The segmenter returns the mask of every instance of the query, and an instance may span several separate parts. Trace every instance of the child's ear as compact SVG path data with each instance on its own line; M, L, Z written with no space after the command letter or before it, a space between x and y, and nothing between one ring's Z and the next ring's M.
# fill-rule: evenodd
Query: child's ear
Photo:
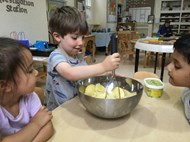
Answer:
M9 85L11 84L4 81L0 80L0 90L6 92L10 92L12 89L11 85Z
M57 32L53 32L53 36L55 40L59 43L60 43L61 39L60 33L59 35Z

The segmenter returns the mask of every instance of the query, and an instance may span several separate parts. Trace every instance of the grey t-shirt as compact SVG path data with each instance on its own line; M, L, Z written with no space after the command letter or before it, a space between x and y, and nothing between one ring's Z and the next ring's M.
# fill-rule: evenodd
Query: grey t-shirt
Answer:
M58 64L62 62L66 62L72 66L74 66L85 65L86 63L84 59L80 59L79 56L76 56L76 58L73 58L69 56L64 52L62 50L62 52L58 49L57 49L51 53L48 60L47 73L47 80L46 85L45 98L46 104L49 110L53 110L54 109L65 102L66 101L72 98L77 95L77 88L76 83L77 82L68 80L59 74L55 69L55 68Z
M189 123L190 123L190 88L185 88L182 95L182 100L184 104L184 109L185 115Z

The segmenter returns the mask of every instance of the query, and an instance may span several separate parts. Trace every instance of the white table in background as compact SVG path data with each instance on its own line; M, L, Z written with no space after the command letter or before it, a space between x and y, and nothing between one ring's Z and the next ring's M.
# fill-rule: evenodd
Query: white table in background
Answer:
M134 71L136 72L138 71L139 57L139 51L142 50L152 52L156 52L156 54L161 53L162 53L162 59L161 72L160 79L163 80L164 70L165 63L166 53L173 53L173 45L156 44L152 44L143 42L143 40L148 40L146 39L141 39L137 41L135 45L136 52L135 55L136 53L135 60L135 67ZM155 63L154 72L156 72L156 65ZM156 56L156 62L157 60L157 54Z

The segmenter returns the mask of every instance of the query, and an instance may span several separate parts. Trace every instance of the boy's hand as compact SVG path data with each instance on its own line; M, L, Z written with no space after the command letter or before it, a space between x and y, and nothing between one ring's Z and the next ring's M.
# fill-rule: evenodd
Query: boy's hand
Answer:
M36 124L41 128L42 127L51 120L53 116L52 117L52 112L51 111L47 111L49 110L44 106L42 106L38 112L36 114L31 120L31 122L35 123Z
M114 53L114 54L107 56L103 62L102 61L103 66L105 69L105 71L111 71L119 67L120 61L120 57L119 53Z

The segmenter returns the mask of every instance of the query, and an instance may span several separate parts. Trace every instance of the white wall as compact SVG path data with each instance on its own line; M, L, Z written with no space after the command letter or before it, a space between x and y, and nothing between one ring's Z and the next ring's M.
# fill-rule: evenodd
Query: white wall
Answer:
M102 27L106 27L107 26L106 19L106 10L107 6L106 8L107 0L95 0L93 4L94 4L93 8L94 6L94 22L101 25Z
M86 19L89 25L94 24L95 24L94 13L94 1L92 1L92 3L91 7L87 7L86 10Z
M159 28L160 22L159 23L160 18L160 14L161 4L161 0L156 0L155 3L154 8L155 6L154 11L155 18L154 23L154 27L153 32L156 33L157 33L157 32Z
M27 9L27 13L15 12L7 12L7 6L9 5L13 7L15 7L19 4L11 3L10 2L12 1L5 2L7 1L0 1L0 20L1 18L0 27L0 36L3 36L10 37L10 33L13 31L20 32L24 32L26 36L26 37L31 43L32 44L37 40L43 40L48 41L48 26L47 22L46 5L46 0L27 0L34 3L34 6L28 6L20 4L20 8L22 8Z
M107 23L107 0L93 0L95 1L94 4L94 17L95 21L94 19L95 22L100 24L102 28L111 28L112 31L115 31L116 29L116 27L117 23Z
M92 0L92 7L90 9L86 9L87 19L88 24L100 24L102 28L111 28L113 32L114 30L115 32L116 27L116 23L107 23L107 0ZM69 0L68 2L67 0L67 5L72 6L74 6L74 0Z
M95 12L94 8L95 10L94 6L96 2L96 0L92 0L92 6L90 8L86 8L87 21L89 25L94 24L99 24L101 23L97 23L95 18L95 14L97 14L93 12ZM66 4L70 6L75 6L75 0L69 0L69 2L68 0Z

